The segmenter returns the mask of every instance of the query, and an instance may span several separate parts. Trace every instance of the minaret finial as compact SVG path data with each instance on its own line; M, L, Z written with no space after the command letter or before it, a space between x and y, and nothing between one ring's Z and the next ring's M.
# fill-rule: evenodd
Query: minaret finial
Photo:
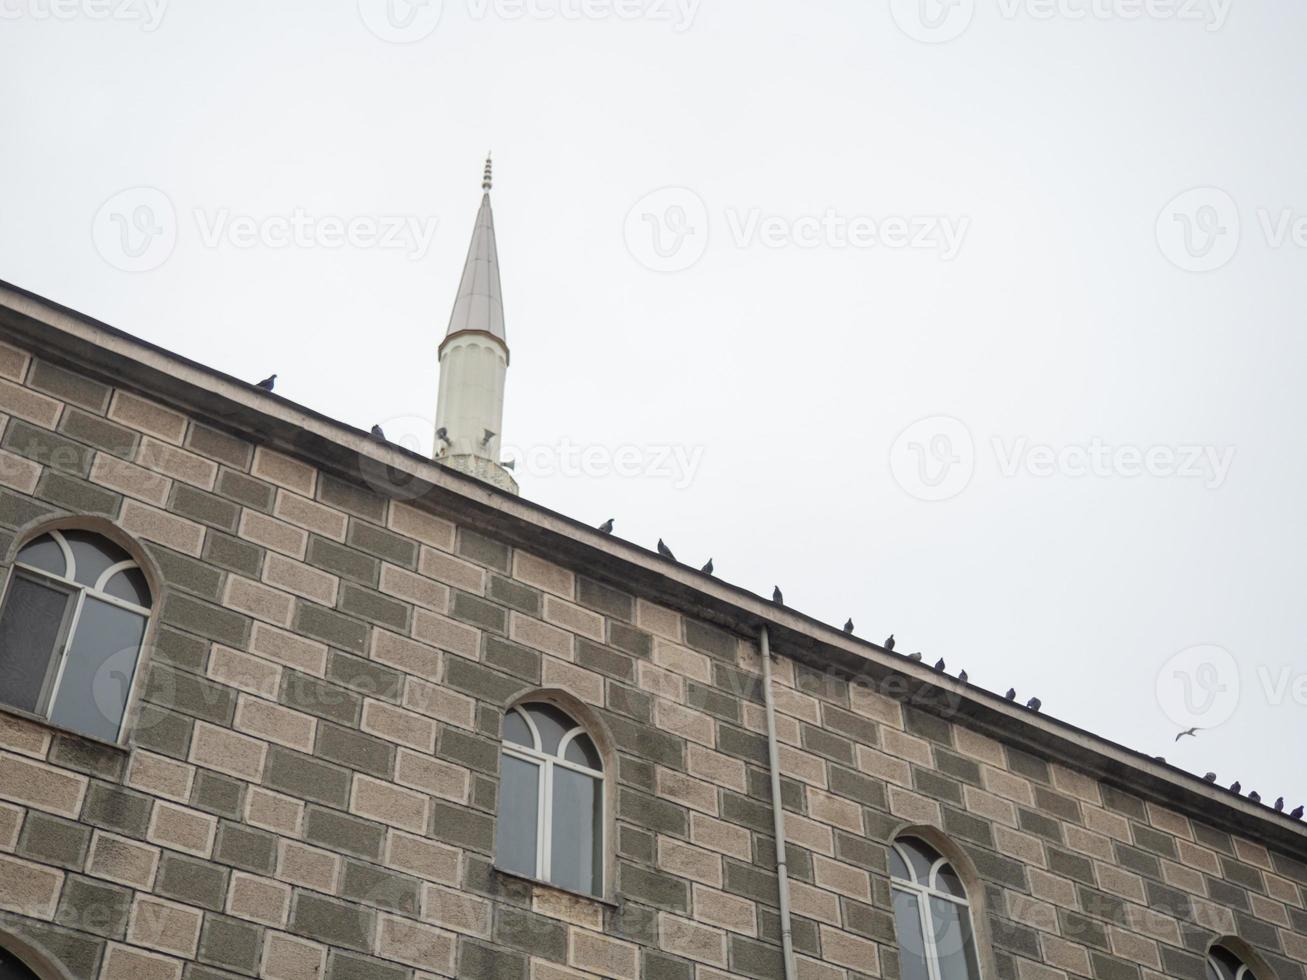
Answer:
M492 188L492 159L490 154L488 154L485 167L482 186L484 191L489 192Z

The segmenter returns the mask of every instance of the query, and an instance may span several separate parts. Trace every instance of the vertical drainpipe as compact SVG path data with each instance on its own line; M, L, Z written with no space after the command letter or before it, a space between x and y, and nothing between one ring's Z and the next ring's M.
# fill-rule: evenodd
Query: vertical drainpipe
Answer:
M768 629L763 624L760 634L760 651L762 662L763 687L776 846L780 922L784 961L784 973L786 980L796 980L791 920L786 836L782 798L772 685L771 661Z

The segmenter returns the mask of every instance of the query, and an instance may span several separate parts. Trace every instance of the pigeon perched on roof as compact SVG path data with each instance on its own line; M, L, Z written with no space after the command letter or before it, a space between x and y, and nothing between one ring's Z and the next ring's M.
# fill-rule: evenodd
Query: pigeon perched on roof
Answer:
M783 605L784 601L782 592L778 586L775 586L772 596L772 601L779 605Z
M274 388L277 376L276 374L273 374L257 383L256 387L267 391L272 392Z
M1014 688L1009 688L1005 695L1006 700L1010 701L1014 701L1016 697L1016 692Z
M602 533L607 535L612 533L614 528L614 519L610 518L601 525L599 526L598 530Z
M921 652L915 652L908 655L907 658L912 661L920 662L922 660L922 656Z
M449 438L447 428L441 427L435 431L436 438L447 446L452 446L452 442Z
M371 428L371 435L383 441L386 439L383 429L380 425L373 425Z
M657 541L657 550L660 555L673 561L676 561L675 555L672 552L665 544L661 538Z
M1301 820L1304 814L1304 807L1300 804L1288 815L1295 820Z
M1238 794L1242 793L1242 787L1240 781L1234 781L1229 788L1231 792Z
M714 571L714 564L712 559L710 558L706 564L702 566L701 571L709 575L712 575Z
M854 631L854 624L853 619L849 618L844 625L843 631L848 634L852 634Z
M895 637L892 633L886 640L883 645L885 650L893 652L895 645Z
M1208 772L1203 776L1204 781L1209 783L1213 783L1216 781L1217 777L1216 773L1212 772Z
M1277 812L1283 812L1285 803L1282 796L1277 798L1277 799L1273 805L1273 809Z
M958 676L958 680L963 683L968 683L968 672L964 669L959 672Z
M944 658L940 657L934 665L933 669L938 672L944 672L946 665Z
M1032 697L1027 703L1027 707L1032 710L1038 712L1042 706L1042 701L1037 697Z
M1248 799L1252 802L1257 803L1261 803L1261 798L1259 792L1253 791L1248 794Z

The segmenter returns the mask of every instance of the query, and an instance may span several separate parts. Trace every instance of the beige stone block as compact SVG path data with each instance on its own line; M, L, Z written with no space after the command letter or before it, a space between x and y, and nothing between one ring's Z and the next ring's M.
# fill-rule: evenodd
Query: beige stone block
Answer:
M0 450L0 485L15 489L24 494L32 494L39 482L43 468L42 464L5 450Z
M722 857L717 853L680 842L672 838L659 835L657 849L657 862L659 870L667 872L720 889L723 883Z
M961 725L955 725L954 730L955 744L959 752L975 761L985 763L1002 769L1007 767L1006 754L1001 744L988 736L973 731Z
M1115 927L1108 927L1109 939L1113 952L1120 957L1159 970L1161 966L1160 952L1156 942Z
M0 785L7 800L66 817L76 818L80 812L88 781L85 777L26 758L6 753L0 753Z
M279 665L261 657L253 656L231 648L216 644L212 648L206 673L208 677L220 683L266 698L276 698L280 689L282 669Z
M437 726L431 718L373 699L365 699L360 726L363 731L381 738L427 753L434 753Z
M1047 868L1047 860L1043 840L1037 836L997 824L994 828L996 845L1000 853L1012 857L1018 858L1025 863L1041 868Z
M863 834L863 811L859 804L809 786L806 791L809 815L816 820L838 827L858 835Z
M906 762L864 745L856 745L856 756L858 769L865 774L906 787L912 786L911 768Z
M597 980L596 975L591 973L571 969L542 959L532 958L529 964L529 974L530 980Z
M1274 868L1270 858L1269 853L1265 847L1242 838L1234 837L1233 841L1236 854L1240 860L1246 863L1271 872Z
M653 694L657 697L680 703L685 701L685 680L681 676L648 662L641 661L637 663L637 683L640 688Z
M262 699L243 694L238 699L234 725L239 730L261 739L272 741L308 754L312 753L315 742L317 718Z
M573 572L535 555L519 550L513 555L513 577L526 584L567 599L573 599L575 592L575 576Z
M106 951L104 962L99 975L100 980L181 980L183 967L183 961L110 942Z
M934 767L934 758L932 746L927 740L893 729L882 730L882 748L888 754L922 766Z
M36 919L49 920L53 918L64 877L63 872L45 866L24 861L9 855L0 855L0 909Z
M1053 784L1055 788L1082 801L1095 805L1102 805L1101 793L1097 781L1089 776L1058 764L1051 764L1050 769Z
M180 481L208 490L213 490L219 466L215 462L162 441L146 436L140 443L135 460L139 465Z
M788 745L779 745L778 750L779 769L782 774L819 788L824 788L828 785L826 769L826 762L823 758Z
M388 527L400 534L445 551L452 551L455 546L455 526L448 521L410 505L397 501L392 501L388 518Z
M469 730L475 728L476 703L472 698L410 675L405 680L403 703L405 707L443 722Z
M240 871L233 871L229 883L226 905L227 914L275 928L284 928L288 917L292 889L284 883Z
M543 683L545 687L558 688L576 697L584 703L600 707L605 706L605 687L603 675L553 658L546 657L543 662Z
M44 727L26 719L0 711L0 748L36 759L44 759L48 751L52 737L50 731Z
M700 744L690 743L687 748L687 767L691 775L742 794L747 793L748 785L745 764L739 760L715 751Z
M690 830L691 840L697 845L735 858L741 861L752 862L751 833L745 828L701 813L691 812L690 817Z
M0 852L11 852L15 849L19 836L26 812L23 808L6 803L0 803Z
M432 681L438 680L440 675L441 653L430 646L378 628L371 629L369 657L375 661Z
M63 403L18 384L5 380L0 380L0 410L12 416L26 420L47 429L53 429L59 420L63 407Z
M380 575L380 591L395 598L442 613L447 612L449 603L449 590L447 586L389 563L382 565Z
M653 662L661 667L685 678L707 684L713 684L713 673L710 659L706 656L662 637L655 637L651 654Z
M466 769L426 754L399 749L395 766L395 781L400 784L446 800L466 804L470 799L471 773Z
M569 661L574 660L574 635L566 631L515 611L510 611L509 633L510 638L523 645Z
M836 925L840 925L840 905L838 896L826 890L815 887L799 880L792 880L790 884L791 906L797 914L817 921Z
M706 963L724 968L727 964L726 951L726 936L722 930L664 912L659 914L659 940L661 949L700 963Z
M453 976L456 948L455 935L439 929L382 912L377 919L375 951L378 956L424 969L429 969L446 976Z
M281 881L333 895L338 888L343 865L341 856L332 852L293 841L281 840L278 844L278 859L276 877Z
M1035 806L1032 786L1027 779L989 766L981 766L982 783L987 790L998 796L1026 806ZM1093 809L1086 807L1086 812Z
M10 344L0 343L0 376L19 382L24 380L31 358L27 352Z
M1067 846L1073 850L1091 857L1110 862L1115 860L1115 851L1111 840L1105 836L1067 822L1065 826L1065 837Z
M263 980L321 980L325 975L328 947L293 935L271 931L265 934L260 975Z
M880 974L879 949L876 943L853 935L828 925L823 925L820 929L823 958L830 963L875 976Z
M420 550L419 569L421 574L442 583L474 594L483 595L485 590L485 571L480 567L424 545Z
M1263 874L1263 879L1266 884L1269 895L1273 898L1291 905L1302 907L1303 901L1298 891L1298 886L1293 882L1275 875Z
M681 803L691 808L716 817L719 812L717 786L662 767L656 767L656 780L657 794L662 798Z
M680 614L637 597L636 608L636 625L656 636L678 643L683 641L683 628Z
M1092 806L1082 806L1082 814L1085 824L1089 829L1125 843L1133 843L1133 837L1128 820L1120 815Z
M694 916L696 920L730 931L750 936L757 936L757 905L752 901L696 883L692 888Z
M250 824L287 837L300 837L302 832L305 803L291 797L258 787L250 786L247 791L245 805L245 821Z
M837 860L819 855L813 855L814 879L819 886L866 903L871 903L871 884L869 872Z
M569 933L568 964L614 980L639 980L639 949L634 944L574 928Z
M1264 922L1274 923L1284 929L1291 929L1292 925L1285 905L1278 901L1250 892L1249 897L1252 904L1252 911L1255 918ZM1292 904L1300 904L1296 896Z
M1077 890L1075 884L1069 880L1056 875L1046 873L1037 869L1031 868L1027 870L1032 894L1035 898L1044 900L1058 907L1070 909L1079 909L1079 904Z
M254 543L296 559L302 559L306 553L308 534L302 529L258 512L246 509L242 514L238 528L238 536Z
M251 782L261 782L268 746L264 741L204 722L196 721L188 761Z
M710 749L716 745L716 727L715 720L705 713L673 702L659 699L654 701L654 721L659 730L681 737Z
M184 803L189 800L193 784L195 767L139 748L134 748L127 770L126 781L128 786L146 793Z
M832 828L825 824L819 823L797 814L786 813L786 829L787 837L791 843L805 847L817 853L834 856L834 837Z
M326 645L256 621L253 626L250 644L251 651L261 656L317 677L324 677L326 668L327 652Z
M1013 828L1018 825L1017 810L1013 803L973 786L967 785L963 787L965 804L968 811L987 820Z
M327 606L335 606L339 589L339 579L335 576L281 554L269 553L265 559L262 576L264 583ZM286 622L271 620L283 626L289 624L289 613ZM289 606L294 604L287 595L286 600Z
M1040 938L1044 959L1049 966L1087 977L1092 975L1088 951L1084 946L1043 933Z
M845 980L847 974L840 968L800 955L795 955L797 980ZM717 980L717 978L705 977L701 980Z
M350 812L383 823L389 826L418 833L426 830L429 814L429 801L425 795L361 774L355 774L350 801Z
M462 852L458 849L424 837L405 833L393 829L388 832L384 860L385 865L393 869L413 874L427 881L457 886L461 883Z
M544 595L543 617L548 622L599 642L605 641L603 616L552 595Z
M778 712L808 723L820 726L820 702L812 696L774 683L773 698L775 709Z
M306 497L313 497L316 485L316 470L310 465L278 452L269 449L265 446L259 446L254 454L251 472L255 476Z
M891 813L909 822L938 827L942 824L942 819L939 804L919 794L891 785L888 795Z
M202 525L128 498L123 504L120 521L124 530L141 538L158 543L177 551L196 557L201 555L205 529Z
M603 907L590 899L581 897L559 890L541 887L534 889L532 897L532 908L536 913L567 922L592 931L602 931L604 918Z
M475 660L479 658L481 631L429 610L419 608L414 611L413 636L419 640L447 652Z
M223 606L247 614L256 619L261 620L283 627L289 627L293 616L294 600L289 594L231 573L228 578L222 599ZM281 555L269 554L265 566L275 560L290 561Z
M340 541L344 540L348 523L346 514L285 490L279 490L274 505L273 512L276 517L314 533Z
M173 483L168 477L102 452L96 454L90 475L91 482L160 508L166 505Z
M206 858L210 856L217 827L217 818L202 812L162 801L156 801L146 836L150 842Z
M160 855L160 849L96 829L93 833L86 864L88 873L97 877L147 891L152 889Z
M446 888L428 883L422 888L421 915L423 920L451 931L485 938L489 938L491 923L491 906L488 901L461 890Z
M193 958L196 954L203 917L202 910L147 895L137 894L131 908L126 940L134 945L184 958Z
M107 413L109 418L126 426L154 436L165 441L178 444L183 440L188 422L185 416L145 398L120 389L115 391Z

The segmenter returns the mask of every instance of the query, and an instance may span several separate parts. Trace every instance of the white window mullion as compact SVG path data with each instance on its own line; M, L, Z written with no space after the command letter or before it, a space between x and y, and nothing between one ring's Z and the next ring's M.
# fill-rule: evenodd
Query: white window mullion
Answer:
M62 637L56 655L60 659L54 677L48 692L44 697L41 712L47 718L51 716L63 677L69 654L76 632L86 595L85 589L78 588L74 608L66 632Z
M546 758L541 767L540 813L538 847L539 878L544 881L549 881L552 867L551 842L552 836L553 784L552 761Z

